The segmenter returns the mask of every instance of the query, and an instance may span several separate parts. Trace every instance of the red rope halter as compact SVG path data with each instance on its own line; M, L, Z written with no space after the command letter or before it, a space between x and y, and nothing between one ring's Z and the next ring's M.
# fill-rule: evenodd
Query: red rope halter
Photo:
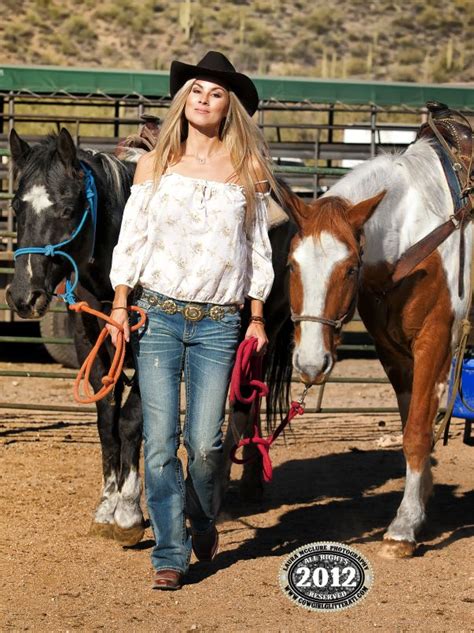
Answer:
M253 412L254 418L253 429L254 433L252 437L242 439L231 448L230 457L234 463L243 464L255 459L256 455L243 459L236 458L236 453L239 448L247 445L254 444L262 456L262 468L264 481L269 482L272 478L273 470L269 451L271 446L287 425L296 415L303 415L304 407L302 402L292 401L289 412L272 434L265 438L261 437L258 424L262 397L268 395L268 387L263 381L263 357L255 355L258 342L256 338L252 337L242 341L238 349L235 364L232 372L230 390L230 401L232 405L237 400L245 404L255 403ZM242 386L250 387L251 391L248 397L243 396L241 390Z

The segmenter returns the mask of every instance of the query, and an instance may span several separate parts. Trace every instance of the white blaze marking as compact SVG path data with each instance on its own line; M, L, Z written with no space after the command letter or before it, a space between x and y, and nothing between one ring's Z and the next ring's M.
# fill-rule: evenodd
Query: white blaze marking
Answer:
M52 202L47 192L46 188L42 185L35 185L23 196L22 201L31 203L31 204L36 214L38 214L49 207L52 206Z
M31 262L31 254L29 254L27 260L27 272L30 278L31 280L33 276L33 272Z
M336 265L348 257L349 253L347 246L328 232L323 231L318 242L312 237L304 238L295 251L293 257L299 265L300 269L303 292L303 300L302 315L322 317L331 275ZM324 355L330 351L325 348L323 333L323 325L319 323L303 321L301 325L301 339L299 345L295 350L298 354L298 367L304 370L311 368L307 373L313 375L315 371L323 366L324 360Z

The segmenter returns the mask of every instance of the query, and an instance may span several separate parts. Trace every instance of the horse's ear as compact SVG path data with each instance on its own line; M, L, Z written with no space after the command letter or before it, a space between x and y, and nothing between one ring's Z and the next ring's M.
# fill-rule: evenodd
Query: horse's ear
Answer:
M9 136L9 142L10 150L14 168L17 171L21 170L25 163L27 157L31 150L30 145L19 136L15 129L12 129Z
M384 190L375 196L360 202L349 209L349 221L356 233L361 231L364 224L368 221L375 211L378 205L384 197L387 192Z
M69 166L75 163L76 157L76 148L73 140L69 132L66 128L62 128L58 136L57 145L57 150L60 157L65 166Z

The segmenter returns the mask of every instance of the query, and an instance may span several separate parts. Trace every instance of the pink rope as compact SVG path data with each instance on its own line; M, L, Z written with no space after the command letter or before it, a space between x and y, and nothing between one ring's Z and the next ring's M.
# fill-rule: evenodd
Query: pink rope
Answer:
M237 351L236 358L231 377L230 392L230 401L232 405L237 400L245 404L249 404L254 401L268 395L268 387L263 381L263 357L255 354L258 343L258 339L253 337L242 340ZM242 395L241 388L243 385L251 388L250 396L246 397Z
M233 405L237 400L245 404L254 403L254 433L253 437L241 439L239 443L234 445L230 453L230 458L234 463L243 464L253 460L256 456L245 459L236 458L236 451L243 446L254 444L260 453L262 458L263 477L265 482L271 482L273 471L269 450L272 444L281 433L289 422L296 416L304 414L304 406L300 403L292 400L289 412L272 434L266 438L261 437L258 423L260 412L261 398L268 395L268 387L263 381L263 357L255 354L258 342L256 338L252 337L244 340L240 345L237 352L236 361L232 372L230 390L230 401ZM243 386L252 388L249 397L243 396L241 390Z

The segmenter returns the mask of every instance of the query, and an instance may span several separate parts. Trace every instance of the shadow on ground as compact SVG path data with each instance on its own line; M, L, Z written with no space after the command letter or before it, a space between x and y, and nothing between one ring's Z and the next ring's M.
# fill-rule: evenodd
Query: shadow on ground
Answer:
M11 341L13 342L3 342L0 346L0 362L22 362L49 363L53 362L47 351L43 344L39 343L23 343ZM0 323L0 336L17 337L40 337L39 322L26 320L12 323Z
M332 540L352 544L380 541L401 502L404 470L401 451L387 450L326 455L315 459L293 460L275 468L273 483L267 489L267 497L262 503L249 505L239 501L234 490L226 504L220 527L222 533L235 533L235 542L240 543L237 549L221 552L211 565L193 565L188 580L192 583L233 565L238 561L288 554L296 548L313 541ZM417 557L430 550L441 550L453 542L474 535L472 508L474 504L474 491L456 496L457 486L441 484L436 486L428 510L428 522L419 539L426 542L417 549ZM243 541L239 532L254 527L253 515L293 503L305 506L283 511L276 524L268 527L257 527L254 538ZM377 488L392 479L400 479L396 491L376 492ZM432 546L429 541L438 539L440 535L447 536ZM227 519L233 519L234 525L229 525Z

